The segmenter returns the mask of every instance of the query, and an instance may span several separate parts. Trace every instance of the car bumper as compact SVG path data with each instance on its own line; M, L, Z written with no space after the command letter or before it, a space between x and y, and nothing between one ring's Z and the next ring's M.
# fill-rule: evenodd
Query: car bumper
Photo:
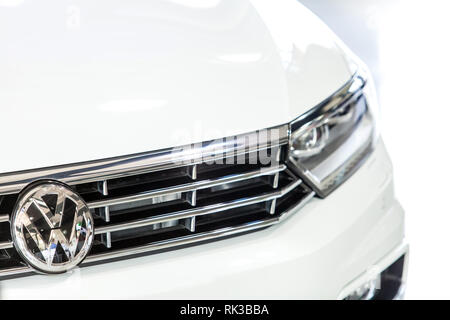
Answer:
M48 299L77 298L92 299L138 298L175 299L293 299L329 299L344 298L367 280L374 267L383 270L403 255L407 256L408 248L404 241L404 213L393 192L392 167L384 146L380 139L374 152L363 166L341 187L325 199L315 198L280 224L257 232L196 246L143 257L80 268L63 275L39 275L0 281L0 295L2 299L25 299L29 298Z

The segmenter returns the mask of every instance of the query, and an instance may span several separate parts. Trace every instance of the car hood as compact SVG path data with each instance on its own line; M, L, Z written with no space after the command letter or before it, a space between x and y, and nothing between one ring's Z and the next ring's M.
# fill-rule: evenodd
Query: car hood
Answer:
M335 36L310 12L293 0L172 0L168 1L108 0L67 2L63 1L0 0L0 89L2 153L0 173L99 159L147 151L239 134L286 123L313 107L334 92L353 75L345 53L336 43Z

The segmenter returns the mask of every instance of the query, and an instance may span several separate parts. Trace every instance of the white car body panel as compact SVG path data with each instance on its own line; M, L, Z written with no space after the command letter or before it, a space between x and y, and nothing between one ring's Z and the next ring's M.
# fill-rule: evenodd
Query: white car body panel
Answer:
M39 275L0 282L0 294L2 299L63 299L67 298L104 299L187 299L330 299L343 298L340 292L352 292L347 287L357 277L365 271L376 266L387 255L389 264L409 250L402 242L404 234L404 211L393 196L392 168L383 143L380 141L374 153L355 175L325 200L314 199L298 212L282 223L261 231L224 240L149 256L76 269L67 274L59 275Z
M314 15L294 0L277 1L274 9L273 0L205 0L127 1L113 0L65 2L44 1L0 1L0 101L2 116L0 128L3 150L10 150L14 153L1 159L0 172L9 172L99 159L148 151L244 133L287 123L324 100L350 79L352 72L343 50L337 44L333 33Z

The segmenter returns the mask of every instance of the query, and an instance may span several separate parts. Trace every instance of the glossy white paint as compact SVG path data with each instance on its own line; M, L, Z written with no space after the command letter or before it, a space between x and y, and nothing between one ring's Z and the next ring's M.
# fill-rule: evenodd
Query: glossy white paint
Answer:
M332 94L351 77L354 68L350 60L359 62L322 22L294 0L133 0L63 1L0 0L0 116L0 135L4 152L0 164L0 173L70 163L147 151L248 132L289 122ZM34 276L0 282L0 298L34 298L47 299L70 298L335 298L352 290L371 265L386 265L408 249L403 244L404 213L393 194L392 167L381 140L375 151L359 171L325 200L316 198L282 224L255 233L180 250L74 270L68 274L52 276Z
M61 1L1 0L0 5L0 134L3 152L0 164L0 173L91 160L164 148L252 131L285 123L300 115L330 95L350 78L352 70L342 49L331 31L311 13L294 0L164 0L141 1L137 0Z
M189 299L204 298L239 299L279 298L336 299L343 292L349 292L354 280L372 266L385 266L395 261L398 256L409 249L402 245L404 231L404 213L393 194L392 167L381 140L375 151L358 172L325 200L314 199L301 210L279 225L250 234L193 247L139 258L78 269L69 274L49 276L45 275L0 281L0 297L4 299L16 298L25 299L33 298L46 299L77 298L101 299L114 298L148 298Z

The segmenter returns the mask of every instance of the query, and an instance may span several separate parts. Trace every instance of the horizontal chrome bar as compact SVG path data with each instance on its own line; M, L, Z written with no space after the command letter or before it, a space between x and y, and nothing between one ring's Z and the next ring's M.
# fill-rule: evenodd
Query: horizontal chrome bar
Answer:
M164 196L169 194L186 192L204 189L223 184L252 179L261 176L273 175L286 169L286 165L278 165L280 166L263 168L256 170L244 173L231 175L213 179L201 180L186 184L173 186L166 188L158 189L128 196L121 197L91 202L88 203L88 207L91 209L128 203L145 200L156 197Z
M142 227L154 224L166 222L174 220L189 218L195 216L201 216L224 211L235 208L241 207L272 200L283 196L291 191L303 182L299 179L282 189L274 192L249 198L245 198L217 204L180 211L174 212L146 218L123 223L114 224L95 228L95 234L100 234Z
M141 246L99 254L88 256L84 261L81 266L91 263L99 262L107 260L120 258L165 249L167 249L190 244L201 241L208 241L241 233L260 229L277 224L289 218L292 214L300 209L310 201L314 196L315 194L312 190L302 201L293 208L277 217L265 219L243 224L233 227L229 227L201 233L194 234L186 236L148 244ZM27 267L19 267L15 268L0 270L0 277L11 276L34 272L33 268Z
M288 144L288 135L289 129L288 124L267 129L266 132L274 134L260 134L260 132L253 132L208 142L188 145L156 151L87 162L16 172L0 174L0 195L20 192L25 186L34 181L45 179L54 179L70 185L98 181L161 170L201 163L206 159L210 161L223 158L228 155L238 156L244 154Z
M350 80L346 83L332 95L328 98L315 107L300 116L291 123L291 130L294 131L296 130L304 124L323 115L334 111L344 103L353 97L365 87L367 83L366 77L359 73L355 73Z
M174 238L167 240L153 243L143 246L132 248L101 254L90 256L85 259L86 264L99 261L106 259L112 259L129 255L138 254L151 251L159 250L182 245L190 244L196 242L208 240L231 235L246 231L249 231L266 227L274 224L278 222L278 218L273 218L266 220L260 220L244 224L240 226L218 229L208 232L195 234L179 238Z
M0 249L8 249L13 248L13 243L11 241L7 241L5 242L0 242Z
M91 263L109 259L113 259L131 255L139 254L173 247L185 245L201 241L211 240L217 238L229 236L240 233L259 229L274 225L284 220L294 212L298 210L306 204L315 194L312 190L297 206L289 211L277 217L250 222L234 227L229 227L206 232L186 236L157 242L142 246L89 256L85 259L84 263Z
M0 223L5 222L9 222L9 215L7 214L1 214L0 217Z
M12 276L21 275L34 272L35 271L31 268L27 266L21 266L19 267L13 267L6 269L4 269L0 270L0 277L5 277Z

